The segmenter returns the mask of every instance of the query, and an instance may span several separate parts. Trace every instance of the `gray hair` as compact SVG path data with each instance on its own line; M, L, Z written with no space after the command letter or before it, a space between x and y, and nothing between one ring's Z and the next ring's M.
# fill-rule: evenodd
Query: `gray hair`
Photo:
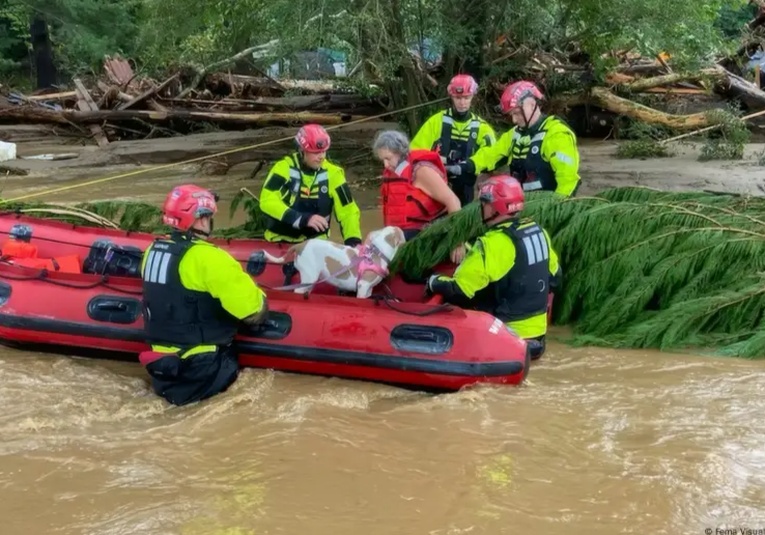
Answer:
M402 132L395 130L385 130L387 131L382 131L377 134L373 143L373 149L375 152L380 149L386 149L405 158L408 156L410 150L408 137Z

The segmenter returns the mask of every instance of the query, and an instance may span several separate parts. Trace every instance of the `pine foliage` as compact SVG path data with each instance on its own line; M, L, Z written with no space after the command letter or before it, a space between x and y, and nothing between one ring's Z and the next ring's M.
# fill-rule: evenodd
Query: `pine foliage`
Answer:
M576 343L620 347L678 350L703 347L717 354L752 358L765 357L765 199L698 192L664 192L641 187L613 188L594 196L564 199L547 192L529 194L524 215L538 221L549 233L563 265L563 288L555 300L554 317L557 324L573 324ZM476 238L482 232L477 206L472 205L432 226L402 248L394 263L406 274L417 277L448 258L448 252L459 243ZM450 220L456 228L449 230Z
M243 225L221 229L215 232L217 235L227 238L262 238L267 227L267 218L260 208L259 200L245 188L241 188L233 198L230 207L230 213L232 218L240 207L244 210L247 215L247 220Z
M487 231L488 227L483 223L479 203L475 201L468 204L459 211L433 222L417 235L402 246L391 263L390 270L392 274L400 273L413 279L419 279L431 272L432 268L449 260L450 252L461 244L470 243ZM554 214L560 211L559 202L561 198L553 193L541 192L527 198L526 209L523 216L531 215L533 218L540 214L549 212L548 218L560 217Z
M389 268L391 274L401 273L412 279L419 279L429 273L433 267L449 259L450 252L459 245L473 240L488 230L481 220L480 207L476 201L467 205L460 211L453 213L434 222L423 230L414 238L403 245L393 259Z
M88 203L82 203L75 206L96 214L112 221L121 229L131 231L155 232L165 230L162 220L162 213L160 208L152 204L137 202L103 201Z
M110 221L123 230L134 232L165 233L170 229L162 222L162 213L160 207L149 203L130 201L100 201L74 204L70 213L64 213L68 207L64 205L41 203L13 203L3 204L0 208L4 211L10 211L22 213L26 210L35 209L28 215L58 220L74 224L88 226L102 226L90 218L74 213L83 210ZM248 218L244 224L236 227L215 228L213 236L229 238L262 238L266 222L264 216L260 210L258 201L241 190L232 201L230 209L232 216L240 206L246 211Z
M765 200L699 193L669 193L640 188L620 188L606 191L597 196L598 207L589 199L575 199L559 203L569 217L549 220L541 214L537 219L550 231L564 266L564 288L555 316L558 323L574 323L576 333L604 339L617 346L677 349L692 346L727 346L752 337L761 329L765 302L765 283L762 272L765 265ZM765 346L741 346L735 354L751 357L765 353Z

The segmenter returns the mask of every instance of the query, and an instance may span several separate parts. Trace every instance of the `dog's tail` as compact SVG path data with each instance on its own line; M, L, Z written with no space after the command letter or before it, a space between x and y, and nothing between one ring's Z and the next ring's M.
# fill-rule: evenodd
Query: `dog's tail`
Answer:
M268 252L264 250L262 251L267 261L267 262L275 264L283 264L287 262L286 258L287 258L288 254L283 255L285 256L280 257L276 257L268 253Z
M305 241L300 243L293 245L287 249L286 253L281 257L276 257L263 250L264 255L267 261L271 263L278 264L283 264L293 262L297 254L299 254L307 244L307 241Z

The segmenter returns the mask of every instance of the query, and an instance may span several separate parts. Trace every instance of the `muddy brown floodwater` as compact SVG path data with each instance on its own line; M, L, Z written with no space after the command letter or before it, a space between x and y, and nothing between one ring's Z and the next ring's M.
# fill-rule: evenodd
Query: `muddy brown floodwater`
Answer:
M527 383L519 387L483 387L437 396L382 385L248 369L230 391L200 404L174 409L151 393L143 369L136 363L90 360L1 349L0 355L0 534L118 535L128 534L231 535L290 534L340 535L541 533L546 535L681 534L725 533L725 529L765 529L765 372L764 362L661 353L568 347L552 341L543 360L533 366ZM141 175L92 189L74 189L57 197L62 201L123 197L160 203L170 186L189 176L181 172ZM248 182L246 171L196 180L221 192L224 212L233 193ZM4 198L47 186L28 178L5 185ZM381 224L377 210L364 214L365 232ZM358 193L362 206L374 206L374 192Z

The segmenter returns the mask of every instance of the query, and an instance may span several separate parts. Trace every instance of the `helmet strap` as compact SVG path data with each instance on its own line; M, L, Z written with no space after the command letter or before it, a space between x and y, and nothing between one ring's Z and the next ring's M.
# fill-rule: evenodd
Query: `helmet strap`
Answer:
M451 113L452 117L458 121L465 121L470 115L470 109L464 112L460 112L455 108L457 107L452 107L451 109Z
M532 126L530 122L530 118L526 116L525 110L524 109L522 104L521 107L521 113L523 117L524 123L524 128L528 128ZM538 102L536 98L534 98L534 108L531 113L531 117L533 117L536 112L539 108Z
M214 225L214 219L210 216L210 228L209 233L193 227L189 229L188 233L193 237L193 235L198 235L208 239L213 231Z
M500 215L499 212L495 211L488 217L484 217L483 212L483 206L485 205L482 205L482 219L483 223L488 224L489 221L491 221Z

